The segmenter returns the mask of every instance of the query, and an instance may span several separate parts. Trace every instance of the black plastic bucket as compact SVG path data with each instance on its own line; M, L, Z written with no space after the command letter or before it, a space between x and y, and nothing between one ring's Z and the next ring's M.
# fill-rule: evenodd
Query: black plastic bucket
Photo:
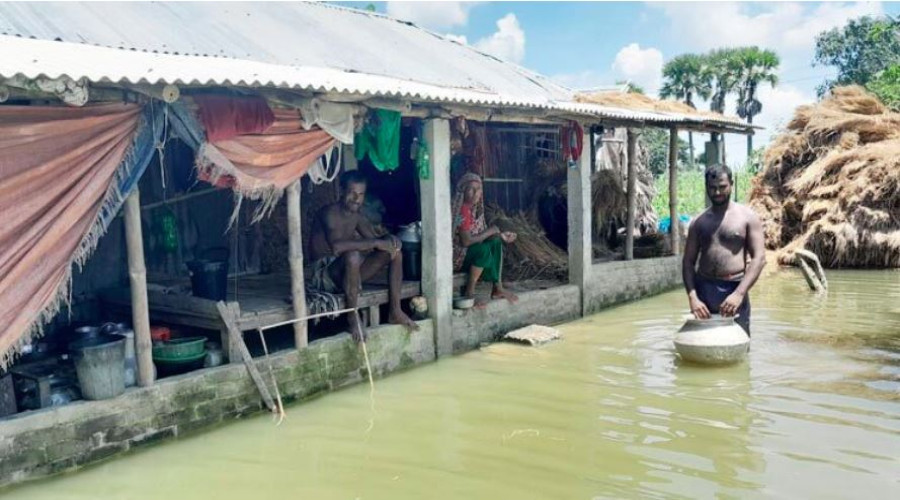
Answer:
M404 280L415 281L421 280L421 242L402 241L402 247L401 249L403 261L403 276Z
M227 249L212 249L203 253L203 257L186 263L191 275L192 294L197 297L218 301L227 299L227 286L228 268Z

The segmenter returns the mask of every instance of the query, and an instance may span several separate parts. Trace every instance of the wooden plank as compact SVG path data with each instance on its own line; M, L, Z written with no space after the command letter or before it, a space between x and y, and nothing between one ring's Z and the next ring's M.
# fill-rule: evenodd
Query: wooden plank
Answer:
M139 188L135 187L133 191L127 198L125 204L124 216L130 285L130 294L136 358L137 366L137 384L142 387L152 386L154 379L154 367L152 359L152 344L150 335L149 314L149 305L146 280L146 268L144 258L140 210Z
M276 411L276 407L274 401L257 368L244 342L242 333L237 326L237 320L240 314L235 303L230 304L220 301L216 305L221 315L222 320L228 331L231 338L231 343L236 345L246 367L253 381L257 387L264 402L270 411Z
M627 197L626 227L625 240L625 260L633 260L634 235L636 204L636 186L637 140L639 133L637 130L629 128L627 132L627 189L626 193Z
M678 175L677 168L678 150L677 146L678 140L678 130L674 127L670 129L669 146L669 201L670 223L670 240L673 254L677 256L680 252L680 222L678 217L677 202L677 181Z

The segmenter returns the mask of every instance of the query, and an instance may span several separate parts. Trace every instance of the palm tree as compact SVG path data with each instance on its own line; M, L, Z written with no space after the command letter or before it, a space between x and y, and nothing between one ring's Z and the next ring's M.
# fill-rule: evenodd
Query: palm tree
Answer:
M735 72L738 76L738 91L737 112L740 117L746 119L748 124L753 124L753 117L759 114L762 110L762 104L758 99L758 91L760 84L769 83L773 88L777 85L778 79L776 73L780 64L780 60L777 54L770 50L762 50L755 46L739 49L735 54L732 60L732 64ZM752 135L747 135L747 154L749 158L753 150Z
M712 51L706 56L707 60L707 64L706 69L709 74L709 78L712 84L712 91L710 99L710 110L724 115L727 95L735 91L738 81L738 75L735 70L733 60L739 49L729 48L720 48Z
M706 55L707 64L706 68L709 78L712 83L712 91L710 99L710 110L721 114L725 114L726 99L729 94L735 91L738 81L738 75L734 68L733 60L738 49L732 48L720 48L712 51ZM711 133L712 140L717 142L719 134ZM724 163L724 142L722 148L723 155L722 159Z
M705 99L709 98L711 93L710 75L706 68L706 62L704 57L696 54L685 54L676 57L666 63L663 69L664 82L660 90L660 98L675 98L694 108L694 97ZM689 144L691 167L694 167L694 149L692 132L689 132Z

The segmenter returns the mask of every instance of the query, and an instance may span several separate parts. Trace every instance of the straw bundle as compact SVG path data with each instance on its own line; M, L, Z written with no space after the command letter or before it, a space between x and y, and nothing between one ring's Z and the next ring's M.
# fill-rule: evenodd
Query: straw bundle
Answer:
M487 205L485 208L488 225L496 225L502 231L511 231L517 234L516 242L504 246L503 273L503 281L517 281L537 279L567 280L568 259L567 254L549 240L538 222L522 213L514 215L508 214L496 205Z
M749 203L763 219L767 248L781 250L778 257L782 264L792 263L794 249L805 249L816 253L826 267L900 267L900 114L891 112L875 97L858 86L835 88L830 96L818 104L799 107L786 129L765 152L763 172L754 179Z
M622 108L634 111L669 112L691 115L708 118L729 119L723 115L715 112L698 110L682 102L670 100L658 100L639 93L611 91L588 94L576 94L575 98L576 102L595 104L605 106Z

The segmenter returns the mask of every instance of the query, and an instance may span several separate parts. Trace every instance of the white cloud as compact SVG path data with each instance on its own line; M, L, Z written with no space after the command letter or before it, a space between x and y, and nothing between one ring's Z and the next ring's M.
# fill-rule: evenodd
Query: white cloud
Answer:
M464 26L468 23L469 11L479 2L407 2L387 1L386 6L387 14L396 18L411 22L417 25L434 30L442 30L458 26Z
M642 49L638 43L631 43L617 53L612 64L612 69L617 80L626 80L643 87L648 95L656 95L661 83L661 73L663 65L663 55L657 48L651 48Z
M523 61L525 50L525 34L520 25L515 15L510 13L497 21L498 31L487 37L479 40L474 45L476 48L501 59L517 63Z
M758 45L775 49L780 52L809 51L813 49L815 36L822 31L843 25L850 19L865 15L880 15L883 11L880 3L825 3L811 9L809 4L788 3L766 4L706 3L701 5L692 3L667 3L659 5L670 19L673 35L695 49L705 50L722 46ZM757 13L750 13L751 6L762 10Z

